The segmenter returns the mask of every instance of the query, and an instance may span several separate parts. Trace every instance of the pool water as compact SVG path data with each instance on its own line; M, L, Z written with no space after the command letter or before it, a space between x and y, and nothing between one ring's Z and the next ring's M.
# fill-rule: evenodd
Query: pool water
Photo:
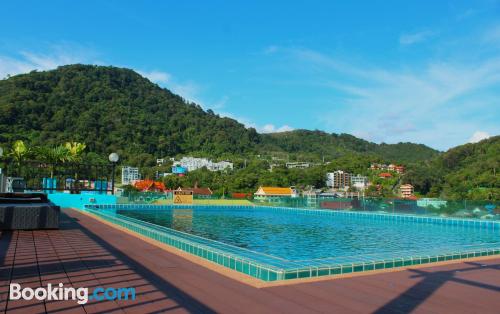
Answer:
M388 257L414 255L424 255L442 251L462 251L467 248L484 247L500 247L500 231L494 229L421 222L380 220L367 218L362 216L332 215L318 215L311 211L292 210L288 211L278 211L261 208L202 207L193 209L181 208L166 208L158 210L117 210L118 214L216 241L291 261L317 260L331 258L377 255Z

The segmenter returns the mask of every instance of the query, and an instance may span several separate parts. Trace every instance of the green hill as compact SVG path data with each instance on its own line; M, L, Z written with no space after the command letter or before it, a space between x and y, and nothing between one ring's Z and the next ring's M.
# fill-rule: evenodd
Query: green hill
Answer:
M408 163L423 160L427 160L438 155L439 152L431 148L421 144L408 143L388 144L376 144L356 137L348 134L329 134L323 131L295 130L295 131L267 134L262 134L261 149L262 152L269 151L278 151L303 155L305 159L309 156L313 155L328 158L329 159L338 157L344 154L353 152L358 153L372 155L374 159L378 158L383 161L399 163Z
M451 199L487 199L500 200L500 182L498 173L500 165L500 136L495 136L477 143L458 146L449 150L430 161L422 162L411 166L404 179L414 185L416 189L422 193L428 193L432 196L439 196Z
M407 164L408 171L402 179L413 184L421 194L451 198L499 199L499 181L497 175L500 152L500 137L494 137L476 144L466 144L441 153L424 145L411 143L377 144L346 134L331 134L320 131L298 130L280 133L260 134L235 120L219 116L152 83L132 70L107 66L79 65L61 66L55 70L17 75L0 81L0 146L9 146L16 140L20 139L36 146L56 145L68 141L78 141L86 143L89 151L103 157L114 150L120 154L124 163L146 167L154 165L156 158L185 154L218 158L230 158L243 166L243 157L253 166L242 170L244 175L233 174L234 178L214 178L214 182L225 182L234 181L234 190L252 190L258 184L296 185L296 184L321 186L324 182L324 172L340 168L355 173L367 173L370 162L391 162ZM332 161L328 165L307 170L289 170L278 169L271 175L267 169L270 164L263 159L277 156L285 160L318 161Z
M132 70L107 66L79 65L67 65L54 70L17 75L0 81L0 144L11 143L17 139L22 139L34 145L50 145L72 140L88 143L89 150L103 155L115 150L128 161L140 162L144 159L152 160L159 157L188 153L214 157L252 155L264 152L287 153L293 159L307 158L316 160L336 157L349 152L369 154L387 161L404 162L429 159L439 153L427 146L408 143L378 145L347 134L329 134L319 131L298 130L290 132L270 134L259 134L252 128L245 128L243 124L232 119L218 116L210 110L205 111L199 106L152 83Z
M180 153L201 151L215 155L226 153L246 152L252 149L260 138L254 129L246 129L243 125L232 119L219 117L210 111L206 112L197 105L188 102L167 90L159 87L131 70L111 67L80 65L61 66L57 70L19 75L0 81L0 142L11 142L16 139L24 139L35 145L60 143L71 139L87 143L90 150L99 153L117 151L124 157L145 152L159 157Z

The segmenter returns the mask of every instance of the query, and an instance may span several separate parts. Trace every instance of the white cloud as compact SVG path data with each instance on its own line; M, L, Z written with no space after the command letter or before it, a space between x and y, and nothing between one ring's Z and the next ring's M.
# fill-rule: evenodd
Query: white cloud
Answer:
M291 131L295 129L287 125L283 125L283 126L277 128L275 125L271 124L267 124L262 127L258 129L257 130L262 133L271 133L282 132Z
M434 35L434 32L426 30L427 31L423 31L409 34L402 34L399 39L400 44L405 45L410 45L425 41L429 38Z
M54 45L49 48L50 52L46 53L35 53L27 51L20 51L16 57L0 55L0 79L4 78L8 75L15 75L29 72L35 70L44 71L54 69L62 65L78 63L89 63L98 64L101 62L95 59L95 54L92 50L73 44L66 44L64 45Z
M441 149L465 143L468 134L472 134L483 122L496 130L492 117L498 116L495 87L500 86L500 57L492 57L465 63L432 61L412 70L406 67L401 69L381 68L361 64L356 66L343 62L338 58L325 55L315 51L301 49L293 54L302 62L309 64L318 74L312 78L315 84L331 88L334 97L331 101L332 111L326 110L317 115L317 119L330 131L362 135L364 139L388 142L411 141L425 144Z
M37 53L29 51L21 51L14 57L0 55L0 79L6 78L9 75L13 76L18 74L27 73L34 70L44 71L54 69L59 66L78 63L93 64L106 64L95 58L96 54L93 50L74 44L61 44L49 46L46 53ZM180 81L167 72L159 70L146 71L140 70L135 70L141 75L181 96L188 101L193 102L205 107L199 96L201 90L201 86L191 81ZM222 107L222 102L217 105Z
M492 136L488 133L483 131L476 131L471 137L468 142L471 143L476 143L482 140L487 139Z
M169 73L161 71L154 70L149 72L142 71L138 71L138 73L147 78L151 81L160 84L165 84L169 82L171 78L171 76Z
M215 110L220 110L224 108L226 104L229 100L229 97L225 95L220 99L214 103L213 103L209 105L210 109Z
M280 127L277 127L273 124L269 124L259 125L249 119L245 117L239 116L237 116L231 113L225 112L218 112L218 114L224 117L227 117L236 120L241 123L247 128L252 128L256 129L257 132L262 133L272 133L292 131L294 130L294 128L290 126L285 124Z

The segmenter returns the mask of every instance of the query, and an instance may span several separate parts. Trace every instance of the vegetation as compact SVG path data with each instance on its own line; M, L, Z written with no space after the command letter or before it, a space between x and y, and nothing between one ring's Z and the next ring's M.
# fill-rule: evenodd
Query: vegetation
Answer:
M413 165L405 175L403 179L414 185L416 190L424 194L431 196L440 196L447 199L500 200L500 181L497 174L500 164L500 136L496 136L474 144L466 144L453 148L430 161L422 162Z
M328 134L323 132L302 130L272 134L258 134L254 128L248 128L232 119L218 116L210 110L205 111L198 105L188 102L167 90L159 87L131 70L112 67L81 65L68 65L52 71L38 72L14 76L0 82L0 145L10 144L19 139L24 140L36 146L49 146L68 141L86 142L90 151L105 156L113 151L118 152L126 163L153 166L157 157L185 154L219 158L251 157L257 154L284 154L291 160L306 160L316 161L338 157L348 152L368 153L390 161L422 160L430 158L439 152L425 146L408 143L378 145L346 134Z
M324 159L329 160L350 153L354 153L367 154L372 156L372 160L380 159L389 162L406 163L429 159L438 155L439 152L424 145L409 143L387 144L376 144L353 136L348 134L329 134L323 131L295 130L295 131L267 134L261 135L260 153L274 152L294 153L293 157L300 160L320 160Z
M441 153L426 146L412 143L377 144L346 134L331 134L320 131L299 130L269 134L260 134L233 119L221 117L154 84L131 70L112 67L81 65L69 65L50 71L18 75L0 81L0 147L13 147L8 156L19 163L26 159L36 159L52 162L82 161L87 163L106 162L106 156L111 152L118 152L123 164L139 166L144 177L155 178L157 173L168 172L170 164L156 167L156 159L168 156L190 155L215 159L229 159L235 163L235 171L215 173L202 169L190 173L185 177L167 176L164 181L168 187L185 186L209 186L219 194L233 192L254 192L259 185L270 185L324 188L326 172L341 169L356 174L368 175L376 185L367 192L373 195L389 196L394 194L399 183L411 183L421 195L451 198L500 199L497 174L500 152L498 136L476 144L468 144ZM376 173L368 169L371 162L404 164L407 168L405 176L392 179L379 179ZM287 169L282 166L286 161L309 161L318 165L307 169ZM273 172L268 171L273 163Z

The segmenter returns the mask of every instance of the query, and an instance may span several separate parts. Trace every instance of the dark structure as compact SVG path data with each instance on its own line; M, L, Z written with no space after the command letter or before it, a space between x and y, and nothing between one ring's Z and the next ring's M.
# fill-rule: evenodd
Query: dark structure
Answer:
M4 157L3 164L3 169L4 175L15 179L19 181L9 192L38 191L50 194L59 191L68 191L77 195L83 191L92 191L104 194L113 193L114 187L115 168L118 160L114 159L108 163L93 164L69 162L61 163L51 163L42 161L30 160L25 160L21 163L17 163L10 159Z
M23 230L46 229L55 229L59 228L59 223L60 207L50 202L45 194L37 193L0 193L0 230Z

